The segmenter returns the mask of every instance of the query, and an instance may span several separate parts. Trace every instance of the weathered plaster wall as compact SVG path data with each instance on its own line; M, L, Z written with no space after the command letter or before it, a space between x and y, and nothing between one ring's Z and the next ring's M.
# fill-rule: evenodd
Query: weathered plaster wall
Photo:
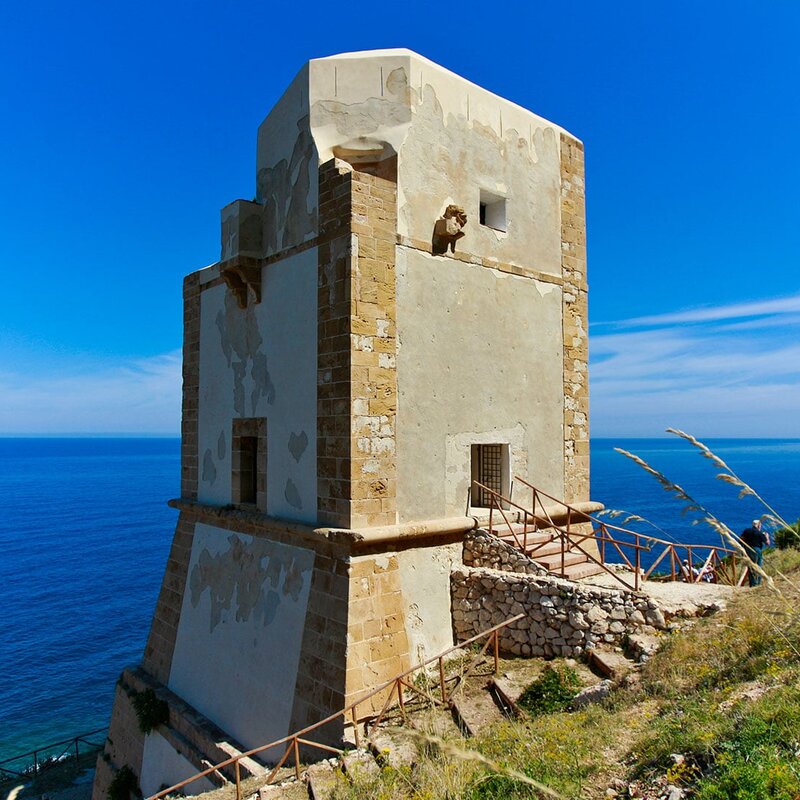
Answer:
M470 443L510 443L512 474L516 471L556 497L563 491L563 420L561 294L559 287L399 247L397 259L398 390L397 433L397 478L398 506L401 522L464 514L470 480Z
M187 584L168 684L169 688L243 744L252 747L280 738L289 732L314 556L313 551L198 523L195 532Z
M450 571L462 563L462 545L457 543L432 547L407 549L398 553L400 587L403 595L405 624L411 662L417 663L442 651L453 645L450 605Z
M318 155L309 127L308 64L299 73L259 128L257 150L256 200L262 204L263 228L262 239L263 255L268 256L313 238L317 231Z
M173 785L195 774L200 770L176 751L157 731L145 737L140 787L144 798L157 792L165 785ZM206 778L201 778L187 785L182 791L191 796L218 788Z
M405 49L349 54L311 61L307 68L311 131L322 163L337 153L337 146L349 146L352 150L384 142L398 154L398 233L415 239L430 242L433 223L449 203L463 205L471 221L458 249L559 275L561 270L559 127ZM507 232L502 233L478 224L480 189L507 198Z
M315 523L317 496L316 473L317 297L317 249L313 248L262 268L262 302L240 310L231 292L222 284L205 290L201 296L199 446L199 500L223 505L231 502L231 427L233 418L264 417L267 421L267 513L273 516Z
M573 385L576 370L564 361L564 343L574 327L571 319L565 329L562 283L563 215L573 207L562 198L564 133L561 128L405 49L348 54L313 60L303 68L259 129L257 197L265 213L264 255L309 239L319 228L319 184L316 165L336 157L359 158L358 153L378 152L397 157L397 208L398 262L397 287L399 405L397 424L398 471L405 467L406 480L398 473L397 509L400 521L463 512L469 478L468 444L503 440L512 444L512 467L559 496L564 493L564 450L584 452L585 443L573 443L573 420L580 424L584 411L562 408L565 376ZM426 255L435 221L450 202L464 206L469 219L457 251L477 265ZM200 490L217 499L229 494L226 475L215 473L214 448L224 451L218 432L207 431L201 415ZM306 494L295 484L283 487L284 500L270 496L269 513L311 521ZM506 232L478 223L481 190L506 199ZM355 501L322 493L320 515L330 524L344 524L329 506ZM443 476L444 496L419 496L423 482L436 483ZM543 277L548 283L508 278L509 272L525 269ZM376 509L353 517L360 524L380 524ZM353 232L368 212L353 205ZM385 516L386 498L366 499ZM337 473L321 482L325 487L344 477ZM362 261L360 242L350 259ZM270 478L271 495L283 490ZM352 349L357 352L362 337L353 336ZM557 419L552 412L555 399L561 405ZM376 316L385 311L378 296ZM485 269L496 261L498 271Z

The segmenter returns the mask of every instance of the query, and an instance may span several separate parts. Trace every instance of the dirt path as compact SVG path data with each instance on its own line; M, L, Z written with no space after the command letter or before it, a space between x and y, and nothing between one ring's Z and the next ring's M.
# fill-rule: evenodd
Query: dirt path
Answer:
M679 581L663 582L643 581L640 590L655 600L668 616L697 616L711 610L721 610L739 592L743 590L724 585L707 583L692 584ZM583 580L582 583L610 588L621 588L621 584L611 574L603 573ZM619 571L620 578L633 585L633 573L629 571Z

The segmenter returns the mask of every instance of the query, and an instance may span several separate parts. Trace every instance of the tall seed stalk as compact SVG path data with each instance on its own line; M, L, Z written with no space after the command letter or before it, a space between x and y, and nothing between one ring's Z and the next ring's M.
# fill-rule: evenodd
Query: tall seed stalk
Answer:
M749 568L764 578L770 586L774 586L772 579L765 573L763 569L752 561L738 536L726 525L687 492L679 485L671 481L662 473L653 467L640 457L622 448L613 448L619 453L630 459L656 479L665 491L674 495L676 499L684 503L683 513L695 512L701 515L699 520L693 520L693 524L700 522L705 523L719 534L723 542L729 544L734 551L744 559ZM719 462L725 464L712 453L711 455Z
M666 431L687 441L700 451L701 455L723 471L717 474L716 478L740 489L738 496L740 500L746 496L752 496L766 508L769 513L762 516L763 520L769 523L774 527L783 527L793 530L791 525L754 489L736 474L733 469L706 445L690 434L675 428L667 428Z

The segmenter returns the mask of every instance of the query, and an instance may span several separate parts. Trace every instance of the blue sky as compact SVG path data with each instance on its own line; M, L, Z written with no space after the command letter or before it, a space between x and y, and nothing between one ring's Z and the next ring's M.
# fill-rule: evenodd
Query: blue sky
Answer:
M242 3L47 3L6 5L0 30L0 153L0 226L3 236L0 306L0 433L122 432L178 433L180 390L181 276L218 259L220 208L234 198L254 195L255 128L305 60L339 51L405 46L567 128L586 142L592 373L592 433L599 436L658 435L667 426L681 427L702 436L800 436L800 227L798 217L800 106L797 101L799 4L791 2L595 3L328 4Z

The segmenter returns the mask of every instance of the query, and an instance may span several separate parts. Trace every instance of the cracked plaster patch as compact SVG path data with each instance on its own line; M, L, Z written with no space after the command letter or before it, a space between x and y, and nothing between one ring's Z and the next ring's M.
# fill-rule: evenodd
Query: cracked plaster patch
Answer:
M264 204L264 253L268 255L302 242L317 231L317 209L308 207L311 196L311 168L316 170L317 162L315 145L308 126L309 118L305 116L297 121L298 134L290 161L283 159L273 166L260 169L257 175L257 200Z
M296 509L301 510L303 506L301 497L296 485L289 477L286 482L286 488L285 486L284 496L287 502Z
M203 481L212 485L215 483L217 476L217 472L212 453L210 449L205 449L203 460L202 477Z
M204 593L208 590L211 607L209 622L210 633L223 621L224 612L234 610L235 622L246 622L252 619L266 627L272 623L281 603L290 600L296 602L302 592L307 573L311 570L311 561L304 565L286 548L269 541L255 538L249 544L236 534L228 537L228 549L213 556L207 548L202 550L189 578L190 600L193 607L197 608Z
M241 310L231 292L225 292L225 308L217 313L215 321L220 337L220 345L227 362L233 373L233 387L234 409L238 416L243 417L248 415L246 404L246 384L251 384L249 395L250 405L249 413L255 416L258 403L263 396L270 405L275 402L276 390L269 373L267 357L261 350L263 339L259 329L254 306Z
M301 431L301 434L290 433L288 444L288 449L295 461L299 463L308 445L308 437L305 431Z

